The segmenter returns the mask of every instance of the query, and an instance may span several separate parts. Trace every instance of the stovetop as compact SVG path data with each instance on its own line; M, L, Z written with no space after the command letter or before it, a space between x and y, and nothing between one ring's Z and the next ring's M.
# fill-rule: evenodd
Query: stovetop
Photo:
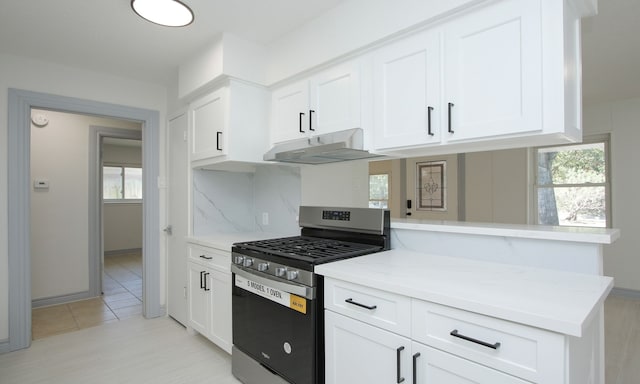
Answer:
M312 264L318 264L338 259L362 255L382 250L382 246L331 239L304 236L288 237L238 243L233 245L239 249L245 249L285 258L306 261Z

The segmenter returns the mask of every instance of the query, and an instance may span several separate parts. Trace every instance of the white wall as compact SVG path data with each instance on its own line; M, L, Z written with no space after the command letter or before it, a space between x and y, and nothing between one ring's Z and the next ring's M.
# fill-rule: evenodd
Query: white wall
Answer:
M368 207L368 180L368 161L364 160L342 162L319 165L310 165L301 167L301 205L318 206L351 207Z
M164 123L166 119L167 91L166 87L91 71L8 55L0 54L0 116L5 117L0 120L0 153L7 154L7 101L8 88L15 88L135 107L160 111L160 135L161 157L160 174L164 176ZM0 266L0 341L8 338L8 260L7 237L8 220L7 211L7 159L4 154L0 159L0 189L6 193L0 193ZM164 304L164 285L165 277L161 276L161 300ZM164 248L161 244L161 264L164 264ZM164 211L161 211L161 226L165 219ZM164 198L164 191L161 191L161 206Z
M128 202L122 203L118 202L114 203L109 203L103 204L103 231L104 251L107 252L123 250L140 249L143 243L143 218L142 203L136 203ZM104 164L108 164L142 166L142 151L140 146L124 146L103 144L102 149L102 160Z
M124 250L141 249L143 246L143 212L141 203L109 203L104 204L103 215L104 249L105 253L110 252Z
M640 152L637 148L640 144L640 98L636 98L586 107L584 111L584 134L611 133L612 226L621 230L621 238L613 244L604 246L604 269L605 275L614 277L616 288L628 289L640 291L640 280L637 275L640 270L640 208L637 195L640 188L640 177L638 169L640 162Z

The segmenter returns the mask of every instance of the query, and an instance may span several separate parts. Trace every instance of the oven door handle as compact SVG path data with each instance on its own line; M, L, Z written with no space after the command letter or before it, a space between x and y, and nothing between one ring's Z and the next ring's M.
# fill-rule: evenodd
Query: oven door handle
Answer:
M266 285L272 288L278 289L310 300L315 300L315 288L297 284L287 283L271 278L264 276L260 276L242 269L235 265L231 265L231 272L254 282Z

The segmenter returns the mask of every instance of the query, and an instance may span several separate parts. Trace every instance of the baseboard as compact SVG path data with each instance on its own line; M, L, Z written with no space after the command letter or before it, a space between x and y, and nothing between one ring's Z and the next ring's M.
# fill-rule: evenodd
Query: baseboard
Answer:
M0 341L0 354L11 352L10 348L10 344L8 339L4 339L6 340Z
M42 307L67 303L92 298L88 290L83 292L76 293L70 294L57 296L32 300L32 308Z
M636 290L620 288L613 288L611 292L611 295L628 297L633 298L640 299L640 291Z
M134 249L129 249L115 250L105 251L104 254L105 257L119 255L133 253L142 253L142 248L132 248Z

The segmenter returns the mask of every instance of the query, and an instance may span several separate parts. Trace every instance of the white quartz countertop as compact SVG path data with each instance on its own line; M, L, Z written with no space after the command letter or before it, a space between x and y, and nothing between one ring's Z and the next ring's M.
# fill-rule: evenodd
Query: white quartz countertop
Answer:
M568 227L554 226L487 223L482 223L451 221L405 219L393 219L391 223L391 229L402 229L422 231L441 232L477 235L511 237L550 240L567 241L602 244L611 244L620 237L620 230L607 228Z
M299 233L293 234L271 233L265 232L244 232L240 233L221 233L204 236L195 236L189 237L185 240L190 243L213 248L225 251L231 251L232 244L240 242L260 240L300 235Z
M573 336L581 336L585 328L596 313L613 286L613 279L609 277L563 272L551 270L450 257L445 257L397 249L320 265L315 268L316 273L329 277L432 302Z

